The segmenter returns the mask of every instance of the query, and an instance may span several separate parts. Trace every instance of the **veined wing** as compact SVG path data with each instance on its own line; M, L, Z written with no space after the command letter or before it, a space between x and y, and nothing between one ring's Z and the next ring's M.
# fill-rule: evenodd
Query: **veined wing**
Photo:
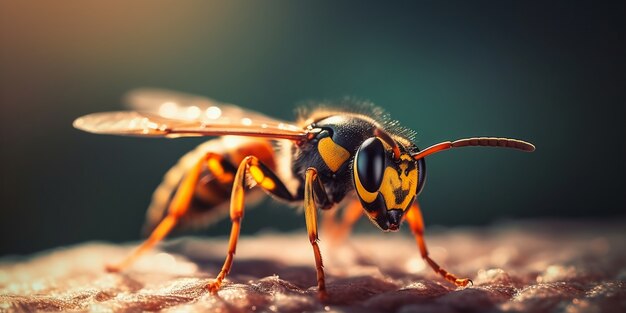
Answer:
M280 139L301 140L306 138L306 133L302 128L283 121L277 120L256 112L243 109L234 105L222 104L204 97L196 96L177 92L155 89L138 89L127 94L126 101L135 111L127 111L107 112L90 114L79 118L74 121L74 127L89 132L101 134L162 137L214 136L229 135L236 135Z
M165 118L158 115L133 111L118 111L116 112L106 112L89 114L76 119L72 125L76 128L88 132L99 134L174 138L179 137L236 135L240 136L261 137L273 139L287 139L297 141L307 139L307 133L302 129L296 126L273 121L261 122L247 118L237 120L221 118L217 118L213 120L195 119L177 119Z

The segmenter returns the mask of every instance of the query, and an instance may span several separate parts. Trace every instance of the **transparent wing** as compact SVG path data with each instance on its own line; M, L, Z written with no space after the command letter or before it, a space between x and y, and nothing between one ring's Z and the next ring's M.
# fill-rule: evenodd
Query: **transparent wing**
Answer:
M93 113L76 119L73 124L75 128L88 132L99 134L124 135L131 136L164 137L173 138L177 137L233 135L270 138L277 139L302 140L308 136L304 130L294 125L272 122L258 122L248 118L244 118L237 120L230 118L220 118L209 121L198 119L171 119L151 114L131 111Z
M135 111L124 111L95 113L81 117L74 121L74 127L92 133L137 136L169 137L208 136L234 135L280 139L301 140L306 138L306 132L300 127L278 120L271 118L259 113L243 109L234 105L222 104L204 97L196 96L170 91L155 89L139 89L126 94L126 102Z
M183 93L169 90L149 88L143 88L130 91L124 96L124 101L131 111L135 111L148 113L171 119L190 120L200 120L204 122L228 124L241 122L244 119L250 120L257 124L290 124L288 122L269 117L260 113L231 104L222 103L206 97Z

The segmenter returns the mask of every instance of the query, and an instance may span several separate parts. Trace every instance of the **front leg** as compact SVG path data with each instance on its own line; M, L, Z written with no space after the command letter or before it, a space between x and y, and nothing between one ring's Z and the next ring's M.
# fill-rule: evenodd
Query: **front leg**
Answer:
M338 246L344 243L352 231L354 224L363 216L363 208L360 202L356 199L351 199L342 209L342 213L340 221L336 221L337 209L330 210L324 213L322 224L322 230L330 241L327 241L333 246Z
M418 203L416 200L413 205L409 209L406 215L406 219L414 235L422 257L434 271L450 282L462 288L473 282L469 279L465 278L460 278L450 273L441 267L433 260L429 256L429 255L424 238L424 226L422 214Z
M317 216L316 196L320 196L327 197L323 186L318 178L316 168L308 168L305 175L304 198L305 215L308 237L313 249L316 265L318 289L319 299L324 300L328 298L325 283L325 278L321 253L318 243ZM314 192L319 189L318 193ZM327 198L323 200L327 202Z

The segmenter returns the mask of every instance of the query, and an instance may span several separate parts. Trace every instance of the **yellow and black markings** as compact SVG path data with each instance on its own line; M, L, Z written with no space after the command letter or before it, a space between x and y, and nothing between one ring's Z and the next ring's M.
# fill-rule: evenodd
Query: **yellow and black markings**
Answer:
M408 195L415 195L418 184L418 170L413 159L407 153L400 156L400 163L394 163L388 164L384 171L383 177L380 185L376 191L368 191L363 185L359 177L357 167L357 160L354 161L353 176L357 193L361 200L367 203L373 203L379 194L383 195L387 210L398 209L404 210L408 207L413 197Z
M325 163L329 168L333 172L337 172L342 165L350 158L350 153L344 148L333 141L331 137L326 137L319 140L317 148L320 155Z
M417 178L418 176L417 169L414 162L410 156L406 154L400 156L401 161L398 165L397 169L391 166L386 167L383 178L384 183L379 190L382 194L385 200L387 210L396 209L404 210L408 207L413 197L408 195L415 195L418 183Z

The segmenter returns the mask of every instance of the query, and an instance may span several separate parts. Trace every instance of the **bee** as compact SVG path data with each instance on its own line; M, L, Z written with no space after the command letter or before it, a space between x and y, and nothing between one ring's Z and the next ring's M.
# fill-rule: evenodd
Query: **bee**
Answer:
M287 202L303 204L307 232L315 260L318 293L321 298L327 298L325 278L318 238L318 212L344 207L342 228L349 229L363 214L383 232L397 232L403 220L407 222L415 237L421 256L434 271L456 286L467 286L471 280L453 275L430 258L424 238L424 224L417 197L424 187L426 176L425 157L448 149L474 146L508 148L529 152L536 150L531 143L515 139L488 137L476 137L442 142L421 150L413 143L413 132L400 126L380 109L372 105L357 105L352 108L325 106L306 111L296 123L277 120L233 105L219 103L207 98L157 89L141 89L128 93L127 100L133 110L90 114L74 120L74 127L91 133L148 137L172 137L217 136L187 154L169 171L154 193L147 215L148 238L125 259L106 268L110 271L120 271L128 267L143 253L159 242L176 226L205 226L229 214L232 223L226 259L217 277L206 285L215 294L231 270L244 214L244 200L254 195L249 189L256 187L273 197Z

